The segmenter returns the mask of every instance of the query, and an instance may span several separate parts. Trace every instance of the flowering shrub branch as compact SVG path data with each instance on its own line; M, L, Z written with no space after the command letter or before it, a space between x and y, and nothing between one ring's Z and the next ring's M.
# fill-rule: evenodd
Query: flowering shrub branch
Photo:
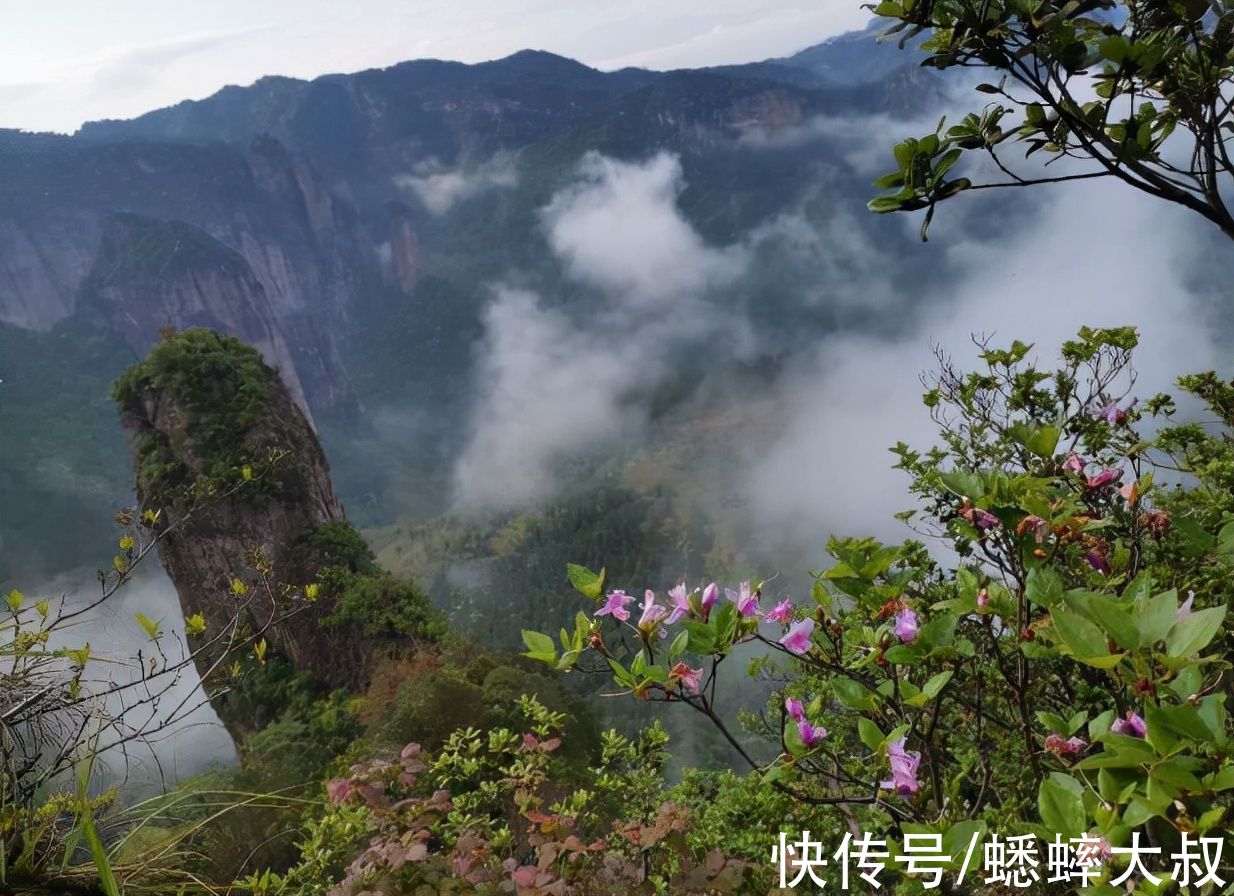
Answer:
M1154 470L1187 470L1204 484L1226 471L1223 465L1197 468L1195 458L1228 457L1229 439L1167 425L1151 440L1135 427L1145 414L1170 417L1174 404L1164 395L1141 404L1134 397L1133 329L1085 330L1062 347L1062 366L1050 373L1028 361L1031 345L997 349L979 340L984 370L962 374L944 356L924 398L943 437L928 453L900 444L893 449L922 507L900 516L955 556L950 568L916 542L888 546L869 539L832 539L827 546L835 565L817 576L808 602L765 594L763 585L646 590L640 603L621 590L604 592L604 574L572 567L569 580L595 607L559 639L525 631L528 655L566 670L589 669L588 655L600 656L620 690L640 699L684 704L709 719L765 781L812 805L837 807L845 824L899 838L912 831L986 831L1094 839L1120 847L1142 828L1153 843L1176 848L1182 836L1223 829L1234 778L1227 707L1231 667L1225 626L1234 562L1234 495L1189 502L1186 488L1166 489L1155 481ZM716 712L717 668L740 643L759 643L780 686L762 726L781 751L771 763L756 763ZM1217 399L1230 396L1203 378Z

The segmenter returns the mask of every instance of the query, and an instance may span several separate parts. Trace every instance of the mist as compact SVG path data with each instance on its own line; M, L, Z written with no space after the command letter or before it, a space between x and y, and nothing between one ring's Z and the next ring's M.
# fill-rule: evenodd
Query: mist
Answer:
M158 792L210 767L230 765L237 761L234 744L205 699L196 670L190 663L175 682L156 682L156 689L162 692L151 713L141 712L128 721L149 734L100 754L96 774L103 787L123 777L136 794ZM134 618L138 612L159 623L169 661L174 665L182 655L184 634L181 608L173 585L162 569L153 563L136 569L134 578L98 608L55 632L50 647L78 649L88 642L97 676L106 675L109 681L128 681L139 663L138 652L151 653L150 642ZM96 601L100 590L94 570L81 570L60 576L29 591L28 599L47 598L71 610ZM113 713L143 697L135 691L119 699L120 705L110 707ZM106 681L98 681L95 690L106 686Z
M964 367L978 360L973 336L1035 343L1034 356L1047 369L1057 363L1059 346L1082 326L1137 326L1143 339L1135 357L1138 396L1170 391L1178 375L1214 367L1229 371L1229 353L1210 327L1217 310L1210 249L1224 249L1193 216L1117 184L1091 181L988 199L963 197L942 207L933 226L930 261L909 295L894 288L885 249L873 243L844 205L823 221L789 210L752 228L731 244L713 245L702 238L678 205L687 177L681 158L663 152L641 162L618 161L592 153L539 214L549 245L566 278L601 297L601 313L581 315L557 298L497 284L486 312L481 385L454 477L457 507L509 509L545 500L564 487L567 459L638 452L684 421L727 407L749 419L721 444L701 444L693 462L706 471L709 495L693 496L707 514L739 516L740 550L779 571L820 564L828 535L849 534L897 540L912 534L893 514L911 507L906 477L892 469L890 447L901 440L921 449L934 444L934 425L921 401L920 375L936 367L936 347ZM745 297L761 290L758 249L771 246L795 293L774 297L779 305L826 309L839 324L831 331L798 332L789 341L749 315ZM790 134L744 141L767 147L840 135L855 173L879 174L885 148L913 127L881 118L867 130L810 122ZM640 395L679 369L683 355L701 360L704 386L665 419L654 419ZM780 366L772 385L755 399L727 375L737 365L771 355ZM916 238L919 217L893 216L906 237ZM849 323L844 313L857 311L861 321Z

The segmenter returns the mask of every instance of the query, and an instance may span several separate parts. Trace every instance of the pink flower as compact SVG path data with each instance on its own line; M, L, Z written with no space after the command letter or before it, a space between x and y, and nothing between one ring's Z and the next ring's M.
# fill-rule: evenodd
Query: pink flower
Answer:
M640 629L647 632L653 631L661 620L667 616L669 611L665 608L655 603L655 593L647 588L642 606L642 614L637 625Z
M969 499L965 498L959 512L960 516L971 523L980 530L984 531L1001 525L1001 521L994 514L979 508L973 507Z
M1086 484L1087 489L1094 490L1102 488L1120 480L1124 474L1122 469L1107 469L1096 475L1087 479Z
M918 635L918 620L914 610L906 607L896 615L894 629L896 635L902 643L913 643Z
M596 611L596 616L610 615L621 621L627 621L630 617L630 613L625 607L634 600L622 590L616 590L609 593L603 607Z
M987 607L989 602L989 594L987 588L981 588L976 597L976 605L979 609L983 609Z
M1044 747L1047 751L1061 757L1073 757L1081 755L1088 749L1088 743L1082 738L1078 737L1064 738L1055 732L1045 738Z
M1126 408L1120 408L1115 401L1103 407L1098 407L1091 411L1093 418L1099 420L1103 419L1111 425L1120 425L1125 422L1130 411L1138 404L1138 398L1133 398Z
M815 624L812 619L807 618L792 624L785 636L780 639L778 643L794 654L799 655L807 653L812 646L811 637Z
M801 722L804 718L804 707L800 700L791 697L785 699L785 710L789 717L796 722Z
M891 779L880 783L882 789L892 790L900 796L912 796L918 792L920 785L916 775L920 762L920 753L908 752L903 749L907 738L901 738L888 748L888 754L892 775Z
M1031 532L1037 544L1042 544L1049 533L1050 528L1048 522L1042 518L1034 515L1028 515L1016 526L1016 531L1018 535L1022 535L1027 532Z
M1063 465L1063 470L1076 475L1081 475L1087 463L1083 458L1072 451L1068 456Z
M752 593L749 581L743 581L740 585L740 589L737 593L730 589L725 589L726 598L735 604L741 617L747 618L755 615L757 611L759 596L758 592Z
M976 507L973 511L973 517L972 522L978 529L983 531L1000 525L1000 520L990 512Z
M719 590L717 584L712 582L703 590L701 598L701 606L705 615L708 614L718 600Z
M804 719L796 721L799 734L804 745L808 748L812 748L822 741L827 735L826 729L821 726L815 726Z
M681 682L683 686L697 694L701 689L701 681L702 669L694 669L683 662L679 662L669 671L669 679Z
M1145 721L1139 714L1129 710L1125 718L1115 721L1111 726L1111 732L1123 735L1142 739L1146 736L1147 730Z
M799 699L789 697L785 701L785 711L789 718L796 724L798 732L803 743L808 749L817 745L827 734L826 729L821 726L815 726L806 719L803 705Z
M1194 591L1189 590L1187 599L1177 608L1176 615L1176 619L1180 621L1187 618L1192 615L1193 609L1193 604L1195 596Z
M675 624L681 617L690 614L690 607L685 584L683 582L668 591L668 595L673 601L673 606L671 611L666 620L667 625Z
M779 603L770 611L764 616L768 621L788 624L791 620L793 608L790 600L786 599Z

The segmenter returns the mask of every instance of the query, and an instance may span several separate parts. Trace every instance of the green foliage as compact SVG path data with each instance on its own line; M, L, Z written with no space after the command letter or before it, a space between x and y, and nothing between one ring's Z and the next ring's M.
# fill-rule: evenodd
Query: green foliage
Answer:
M1234 79L1234 53L1230 38L1234 9L1226 0L1155 3L1113 0L885 0L867 6L895 23L886 34L901 34L903 44L926 31L924 65L937 68L972 67L989 69L998 80L975 88L993 100L948 129L942 121L934 133L898 143L893 150L897 169L875 182L877 187L895 190L869 202L876 212L928 209L922 229L923 239L937 203L966 190L995 186L1013 187L1091 177L1115 177L1151 195L1182 205L1206 218L1234 239L1234 223L1222 193L1234 173L1227 144L1231 136L1222 98ZM1079 171L1025 177L1014 173L999 153L1012 138L1023 144L1025 158L1040 152L1050 163L1068 157L1085 163ZM978 152L992 159L1004 177L976 186L965 177L947 178L950 171L967 152Z
M954 840L967 832L1098 838L1119 847L1145 827L1155 842L1176 849L1182 832L1204 836L1222 831L1234 774L1229 745L1234 729L1226 705L1231 664L1227 625L1234 568L1234 496L1221 486L1232 433L1166 427L1152 440L1136 431L1143 413L1167 413L1173 404L1161 396L1142 409L1127 398L1136 332L1127 328L1084 330L1061 348L1062 365L1050 372L1027 361L1032 346L982 347L982 368L966 374L944 361L926 396L942 439L933 449L894 448L921 506L900 516L954 550L955 566L943 567L917 542L886 546L870 539L831 539L831 568L819 573L809 604L780 601L764 621L757 612L765 585L745 583L722 598L713 587L688 591L684 584L634 609L632 597L615 590L599 601L584 592L587 649L563 665L591 669L607 664L617 687L635 697L692 708L736 742L717 709L717 668L743 643L761 643L771 654L751 667L783 685L762 713L744 721L780 747L780 757L767 764L752 759L747 804L819 805L802 827L840 834L849 823L896 844L905 832L937 831ZM1181 381L1229 423L1225 407L1234 389L1206 374ZM1193 473L1196 483L1167 493L1155 483L1154 464ZM527 632L531 655L558 664L552 638ZM725 852L755 848L732 832L723 840ZM595 579L577 568L570 577L583 592ZM894 874L893 892L915 892L914 882ZM1106 863L1101 882L1123 865ZM719 798L708 809L722 817Z
M261 460L251 456L244 440L250 427L257 423L268 406L274 376L255 349L232 337L199 327L167 334L144 360L132 366L115 381L111 395L122 411L138 420L147 419L146 399L160 392L185 414L184 429L193 458L201 465L199 470L188 469L173 450L166 434L145 427L138 430L136 443L138 488L145 494L164 499L199 478L235 481L242 478L246 467Z
M342 623L354 623L367 634L386 637L400 636L430 642L441 639L449 630L443 618L431 605L427 596L415 585L383 571L366 574L351 572L340 566L330 566L321 571L320 578L327 591L338 598L334 611L321 620L323 625L332 626Z

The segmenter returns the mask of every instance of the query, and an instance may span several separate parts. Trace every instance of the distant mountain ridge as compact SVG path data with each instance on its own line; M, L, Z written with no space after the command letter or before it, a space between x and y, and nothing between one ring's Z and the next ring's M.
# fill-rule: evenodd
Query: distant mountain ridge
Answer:
M837 325L876 320L859 310L800 299L800 289L844 288L845 264L794 244L790 222L894 248L902 261L885 274L889 290L912 284L915 244L901 229L867 213L861 122L930 102L940 87L918 80L919 55L876 43L869 28L780 60L696 70L605 72L535 49L475 65L429 59L304 81L275 75L126 120L90 122L71 137L0 131L0 338L12 354L0 360L5 386L42 373L22 355L83 331L97 333L98 358L81 360L104 396L119 351L142 358L164 328L211 327L257 346L322 431L344 499L360 504L359 521L389 521L394 513L381 457L393 449L414 471L427 508L441 510L451 461L464 439L492 285L512 275L580 319L601 312L602 301L563 272L547 241L542 210L577 180L580 162L593 153L637 165L662 152L678 160L683 175L674 206L708 246L739 246L766 230L743 281L715 299L749 315L785 353ZM14 457L47 455L46 474L13 481L10 506L38 506L66 480L56 446L46 446L48 401L36 380L0 395L0 427L17 434L4 449ZM100 503L126 497L124 461L92 471ZM396 407L421 419L413 439L376 433L382 410ZM701 373L684 362L661 395L690 396ZM66 392L56 413L76 413Z

